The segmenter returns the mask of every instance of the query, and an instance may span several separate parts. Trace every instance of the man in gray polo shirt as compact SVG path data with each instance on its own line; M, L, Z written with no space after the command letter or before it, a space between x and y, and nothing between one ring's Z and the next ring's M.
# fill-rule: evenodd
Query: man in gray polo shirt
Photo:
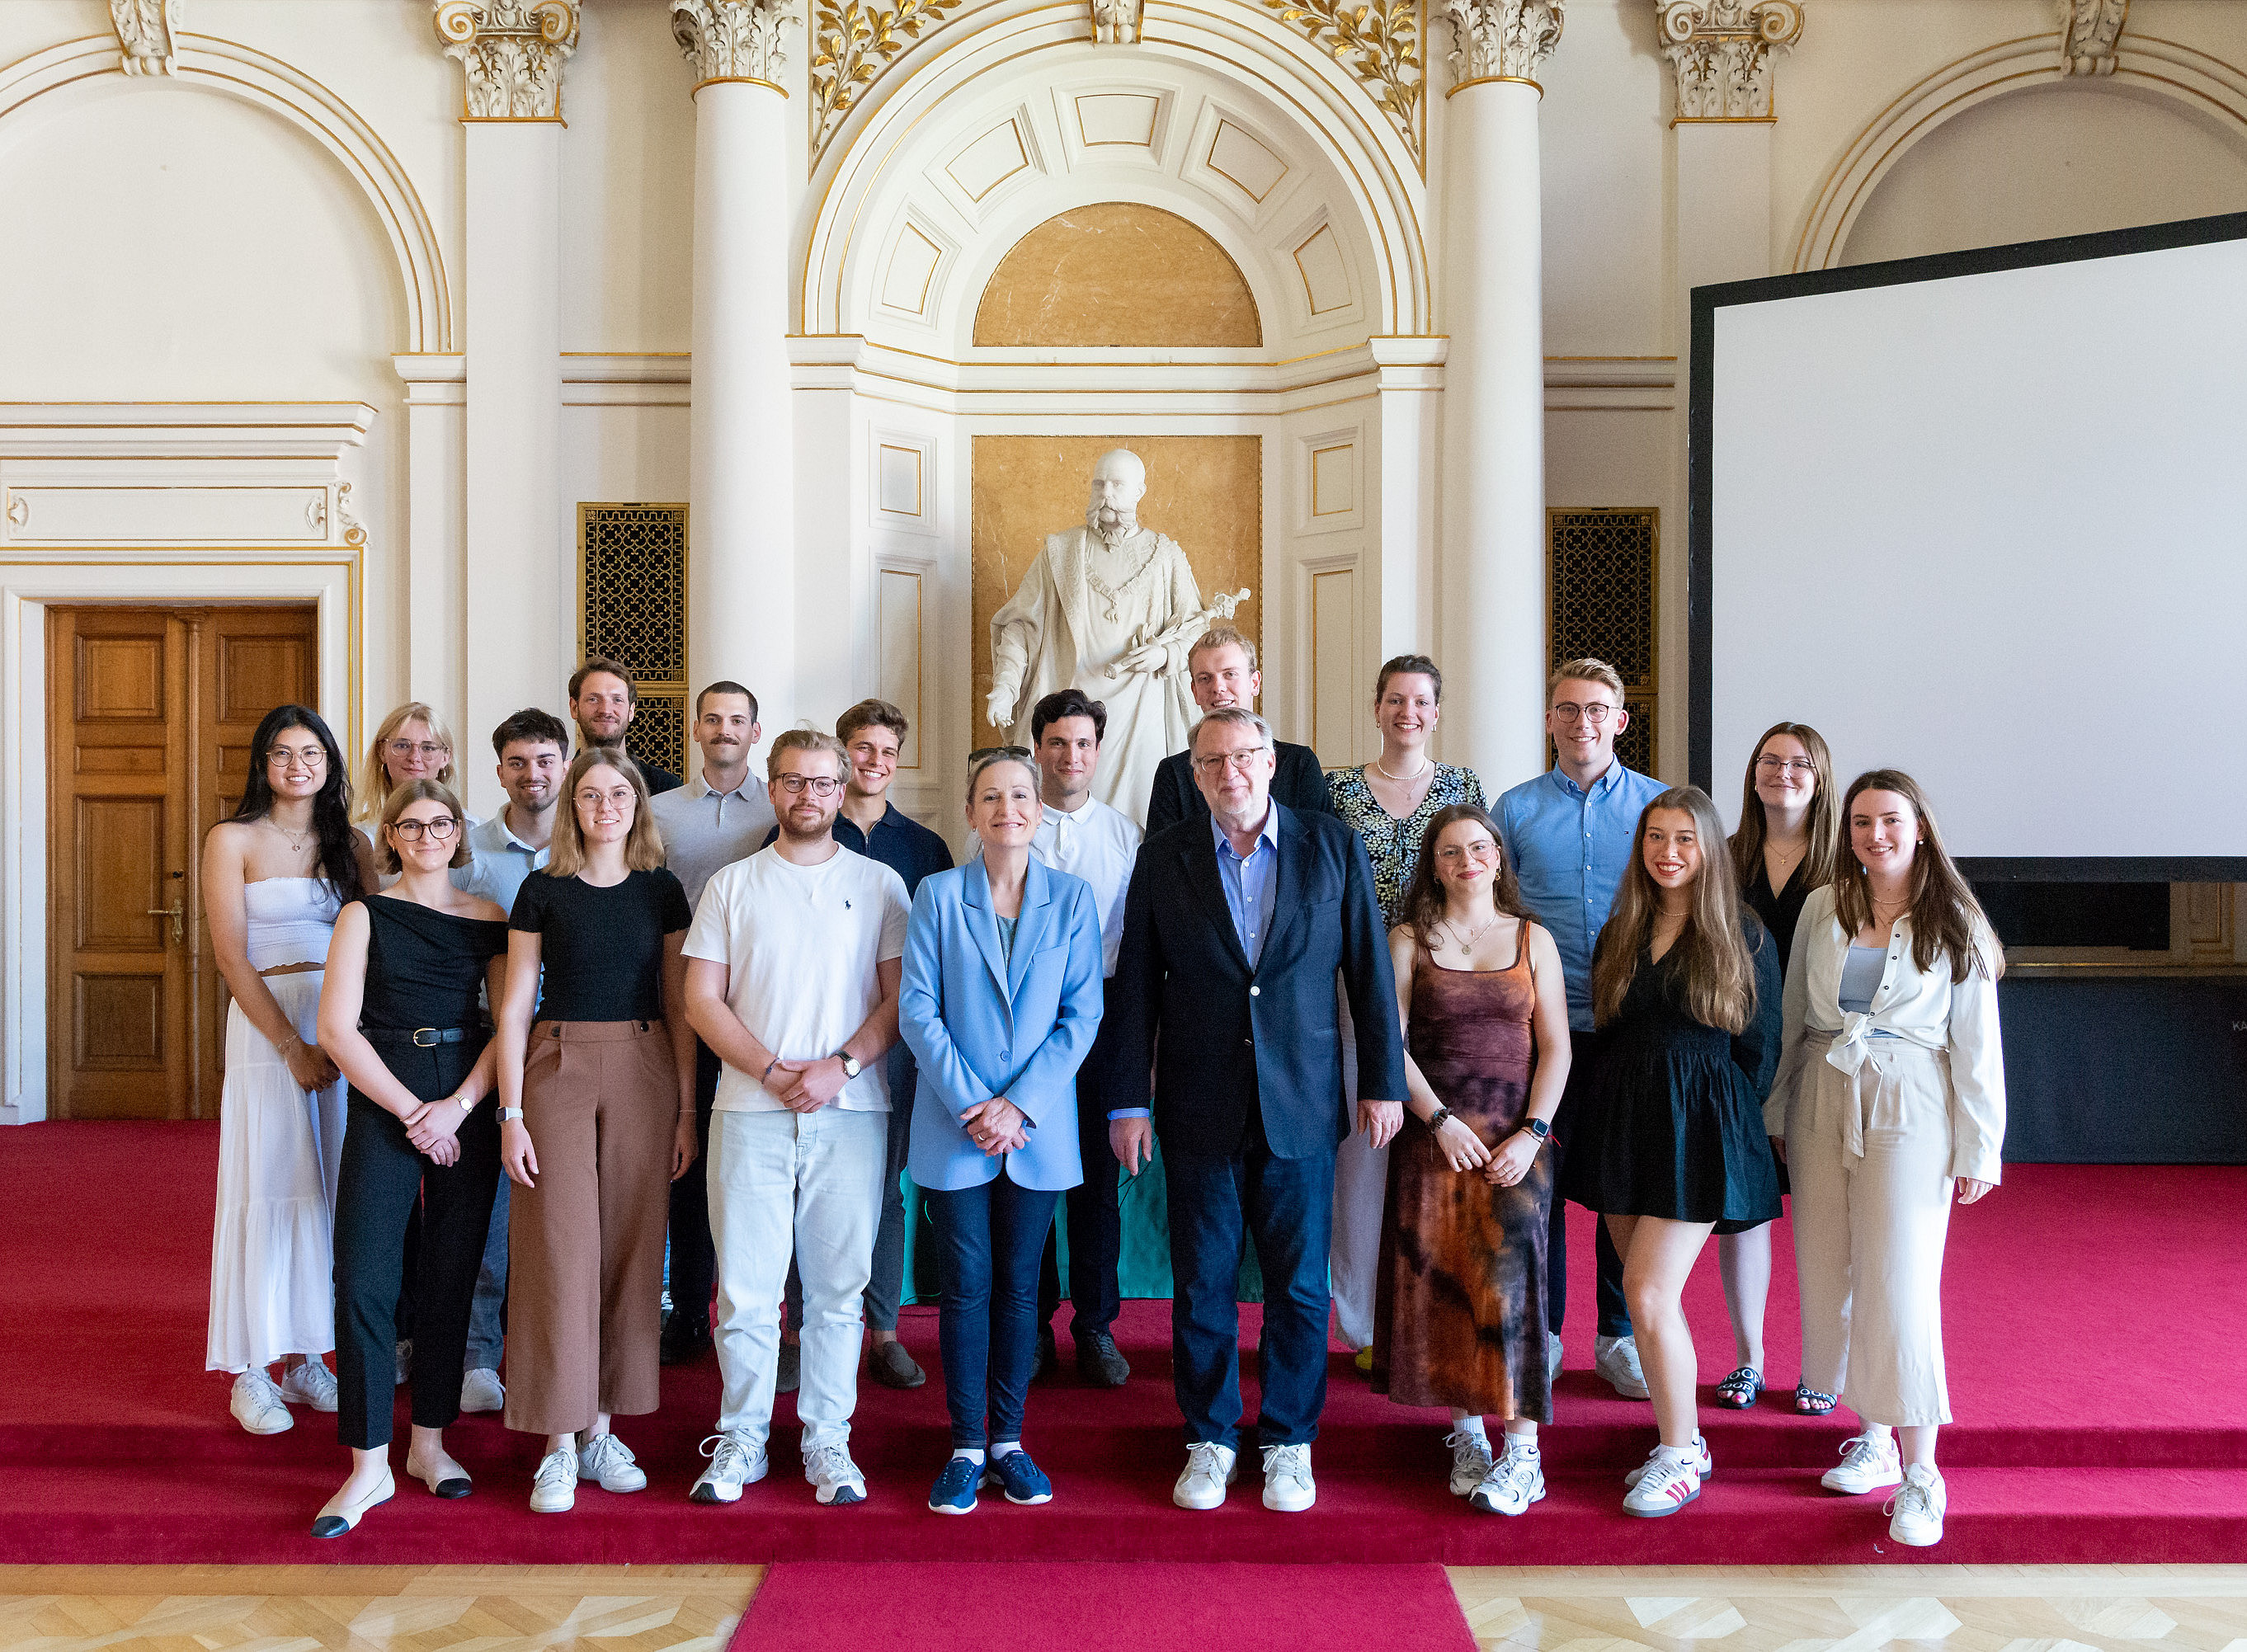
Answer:
M679 877L690 905L698 905L709 878L723 867L757 852L777 822L764 781L750 772L750 758L762 734L755 696L741 684L723 679L706 686L696 698L693 736L703 758L701 768L679 788L653 796L650 807L666 846L666 864ZM691 1362L711 1347L708 1308L715 1277L705 1178L711 1113L722 1063L698 1038L696 1047L697 1123L701 1148L693 1166L670 1186L670 1287L673 1310L661 1336L661 1359L669 1365Z

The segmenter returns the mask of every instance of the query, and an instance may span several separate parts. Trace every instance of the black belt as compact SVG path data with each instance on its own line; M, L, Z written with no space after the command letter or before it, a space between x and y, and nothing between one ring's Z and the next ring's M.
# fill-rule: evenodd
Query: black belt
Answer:
M379 1046L426 1048L464 1042L473 1035L481 1034L482 1029L421 1027L411 1029L361 1028L362 1034L369 1042Z

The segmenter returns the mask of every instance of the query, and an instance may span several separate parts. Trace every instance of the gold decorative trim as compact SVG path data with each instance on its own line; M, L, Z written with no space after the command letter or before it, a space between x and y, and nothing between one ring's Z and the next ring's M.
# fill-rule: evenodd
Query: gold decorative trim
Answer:
M1421 22L1417 0L1378 0L1354 5L1348 0L1260 0L1281 22L1298 27L1314 44L1327 52L1389 118L1424 172L1424 125L1423 113L1425 72L1420 52Z
M1445 92L1446 99L1460 92L1473 86L1489 84L1518 84L1530 86L1537 92L1541 101L1545 90L1538 81L1526 77L1506 75L1492 75L1471 78L1458 81Z
M1674 116L1670 124L1671 128L1685 125L1725 125L1730 124L1774 125L1778 122L1776 113L1766 116Z
M785 99L789 95L787 88L769 79L755 76L722 75L709 77L697 82L689 96L697 94L706 86L721 84L744 84L760 86L775 92Z
M559 116L480 116L465 114L456 118L459 124L488 124L517 126L536 124L550 124L567 126L567 120Z
M810 164L816 168L829 142L864 91L870 89L896 58L962 3L964 0L898 0L885 7L878 0L816 0L810 65Z

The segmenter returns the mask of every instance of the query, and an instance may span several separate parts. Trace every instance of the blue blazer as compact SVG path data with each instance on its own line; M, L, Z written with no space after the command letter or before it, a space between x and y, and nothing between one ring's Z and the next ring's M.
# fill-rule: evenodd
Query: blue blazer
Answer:
M926 1190L950 1191L983 1185L1004 1169L1024 1188L1061 1191L1083 1182L1074 1080L1094 1041L1103 1012L1101 925L1095 895L1086 881L1030 861L1010 961L1002 954L987 870L980 859L924 878L915 897L906 940L899 1008L900 1032L919 1064L907 1163L916 1183ZM1031 1120L1027 1148L993 1158L977 1148L959 1120L964 1110L1001 1095Z

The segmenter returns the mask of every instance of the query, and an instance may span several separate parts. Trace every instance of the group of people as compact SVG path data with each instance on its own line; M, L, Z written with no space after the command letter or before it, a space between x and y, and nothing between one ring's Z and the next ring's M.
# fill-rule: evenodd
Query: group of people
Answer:
M1791 1179L1804 1346L1792 1410L1822 1417L1847 1397L1863 1422L1822 1484L1847 1494L1889 1489L1895 1539L1932 1544L1944 1519L1940 1267L1950 1211L1995 1186L2005 1121L1995 992L2003 953L1909 776L1875 769L1841 791L1816 731L1781 722L1749 754L1739 829L1728 838L1707 795L1632 773L1615 754L1629 715L1614 669L1583 659L1554 673L1547 715L1555 766L1489 802L1472 771L1431 760L1443 675L1422 655L1389 660L1374 686L1381 757L1330 775L1257 716L1253 645L1220 625L1186 657L1199 721L1155 774L1144 829L1092 795L1107 715L1075 687L1035 704L1031 743L973 753L963 797L968 859L887 802L906 720L879 700L774 738L755 784L756 700L728 681L696 697L700 772L686 782L624 754L634 696L621 666L590 660L569 685L577 732L533 709L494 731L505 809L482 823L465 816L441 720L417 703L385 720L352 799L333 736L303 707L270 714L239 813L210 834L205 882L230 1011L208 1365L235 1373L234 1414L254 1433L289 1427L290 1402L337 1410L353 1470L313 1528L338 1536L390 1495L391 1395L412 1359L410 1474L445 1498L473 1489L442 1436L462 1408L490 1407L543 1441L530 1507L568 1510L583 1478L619 1493L647 1483L611 1421L657 1409L659 1366L715 1345L724 1396L693 1500L727 1505L767 1474L775 1393L796 1388L803 1473L823 1505L864 1498L850 1440L860 1360L891 1387L925 1377L897 1338L906 1170L934 1219L951 1448L929 1492L940 1514L1055 1495L1023 1443L1030 1380L1052 1357L1062 1228L1078 1369L1118 1387L1119 1181L1162 1162L1173 1276L1174 1383L1187 1444L1175 1503L1219 1507L1253 1439L1267 1509L1310 1508L1331 1315L1383 1394L1448 1414L1449 1488L1481 1512L1519 1516L1546 1494L1537 1427L1551 1421L1566 1297L1564 1200L1599 1212L1597 1371L1625 1396L1651 1399L1659 1443L1624 1481L1625 1512L1660 1517L1696 1499L1711 1472L1682 1287L1713 1232L1738 1349L1715 1403L1758 1403L1772 1221ZM1265 1280L1258 1416L1244 1432L1235 1276L1252 1244Z

